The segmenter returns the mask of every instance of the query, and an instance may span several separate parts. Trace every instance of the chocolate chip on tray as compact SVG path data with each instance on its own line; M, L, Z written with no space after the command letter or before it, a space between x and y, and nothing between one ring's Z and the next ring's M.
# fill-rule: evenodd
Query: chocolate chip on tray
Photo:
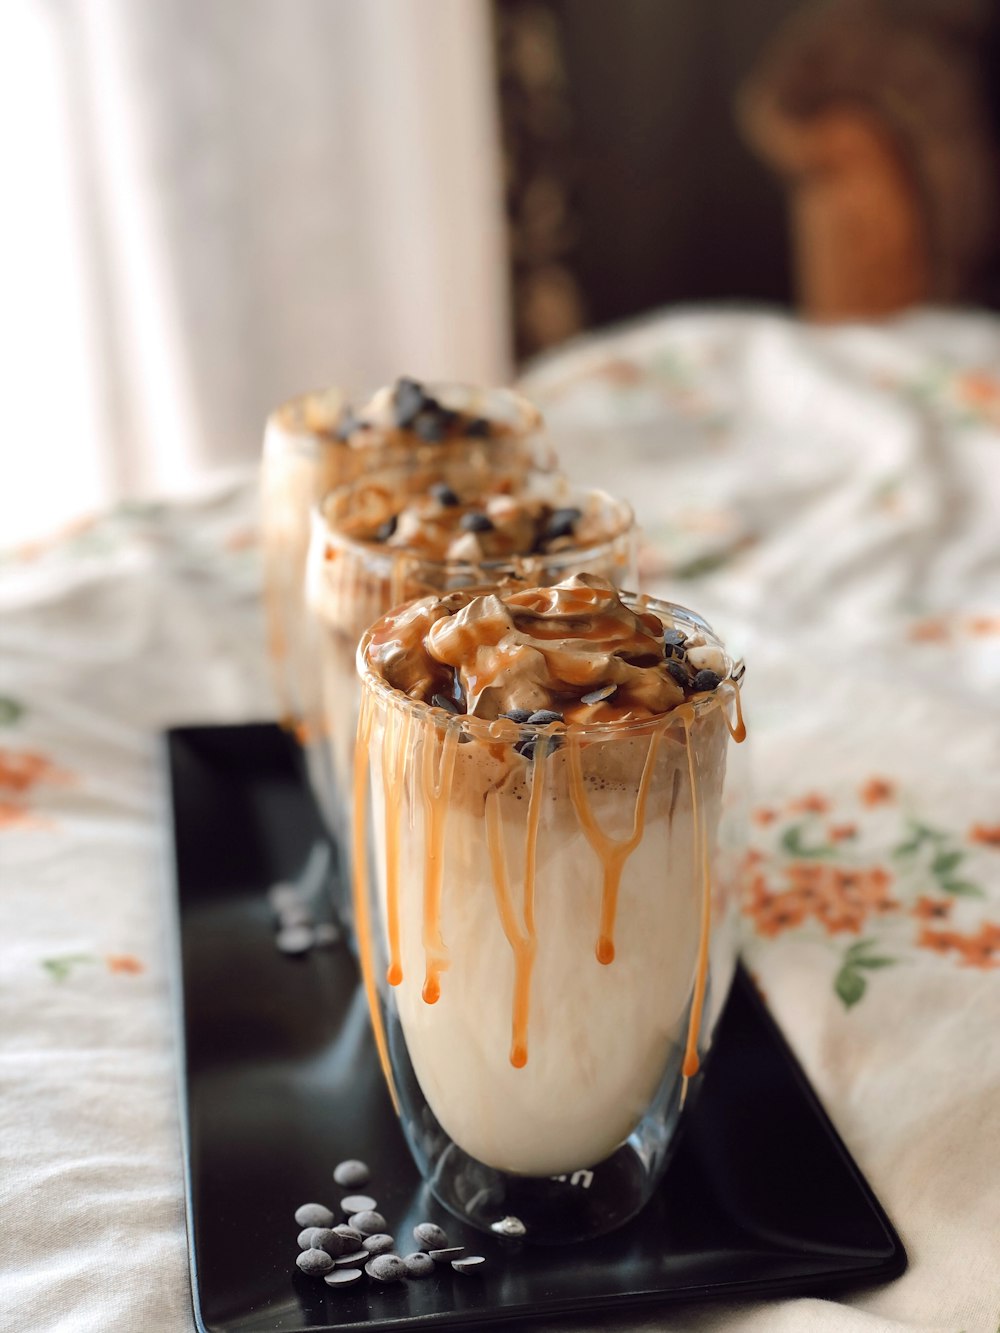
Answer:
M440 1249L447 1246L447 1235L441 1227L431 1222L421 1222L414 1227L413 1234L417 1242L425 1249Z
M403 1261L406 1267L407 1275L412 1278L424 1278L434 1271L435 1265L429 1254L422 1251L418 1251L404 1257Z
M304 1228L298 1235L297 1240L300 1249L319 1248L323 1248L321 1239L314 1245L314 1238L322 1237L328 1229L315 1226Z
M436 1263L448 1263L464 1254L466 1247L460 1246L429 1250L429 1257Z
M407 428L426 405L428 401L422 386L416 381L407 377L399 377L393 390L393 406L397 428Z
M367 1164L358 1159L347 1159L334 1166L333 1177L335 1183L345 1188L358 1188L367 1184L370 1177L370 1172Z
M452 1261L451 1267L457 1272L466 1275L470 1275L476 1273L485 1260L484 1256L467 1256Z
M294 925L279 930L275 937L276 946L281 952L292 955L305 953L314 945L314 932L311 926L303 925Z
M601 687L581 696L580 702L587 705L593 705L603 701L609 698L616 692L618 687L616 683L612 683Z
M369 1236L385 1231L387 1224L385 1218L377 1211L366 1209L351 1215L348 1220L350 1225L361 1232L363 1236Z
M324 1282L331 1287L346 1287L351 1286L360 1281L364 1275L362 1269L358 1267L335 1268L324 1276Z
M443 709L452 714L457 714L459 710L457 703L452 699L440 693L436 693L432 695L431 704L435 707Z
M573 535L576 522L582 517L582 511L576 507L562 507L553 511L546 524L542 535L544 541L552 541L562 537Z
M491 531L495 528L492 520L483 512L473 511L462 515L459 525L465 532L480 533Z
M345 1240L354 1242L356 1246L360 1247L363 1237L361 1233L347 1224L339 1224L332 1229Z
M692 679L690 688L694 692L705 692L714 691L721 682L720 676L715 671L704 669L697 672Z
M509 1215L491 1224L491 1231L501 1236L513 1238L522 1238L526 1233L526 1228L524 1224L519 1218Z
M362 1248L353 1249L336 1259L335 1263L337 1267L363 1266L370 1260L371 1256L370 1252Z
M346 1216L373 1211L377 1208L377 1202L373 1197L362 1194L356 1194L343 1197L340 1204L341 1209Z
M445 482L436 482L429 487L429 492L443 507L457 507L460 503L459 495Z
M329 1208L317 1203L305 1203L296 1210L294 1216L295 1221L301 1228L314 1227L331 1227L334 1221L334 1215Z
M394 1237L387 1233L377 1233L365 1238L362 1244L363 1249L371 1255L376 1255L393 1252L395 1243Z
M365 1266L365 1272L371 1277L378 1281L385 1282L396 1282L402 1280L407 1274L406 1266L402 1258L393 1254L382 1254L373 1258Z
M329 1272L334 1266L334 1259L324 1250L311 1248L301 1251L296 1260L296 1264L301 1271L310 1276L322 1276Z
M550 723L559 722L563 722L563 714L554 710L546 709L541 709L532 713L527 717L526 722L533 725L546 725Z
M301 1249L324 1249L334 1257L338 1256L343 1253L348 1242L331 1229L317 1226L313 1226L305 1229L299 1233L298 1242Z
M398 521L398 516L392 515L375 529L373 536L373 540L379 542L384 542L389 540L395 533Z

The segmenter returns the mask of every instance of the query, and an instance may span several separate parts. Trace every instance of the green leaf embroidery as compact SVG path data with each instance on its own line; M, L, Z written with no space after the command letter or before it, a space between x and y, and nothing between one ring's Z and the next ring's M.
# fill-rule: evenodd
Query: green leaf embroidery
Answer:
M922 843L922 839L918 837L898 845L892 849L891 854L894 857L900 857L912 854L919 850Z
M55 981L60 982L66 980L75 965L85 963L92 963L98 961L94 955L86 954L70 954L50 958L42 960L42 965L50 974Z
M24 707L20 702L9 696L0 696L0 726L11 726L18 722L24 714Z
M846 951L845 958L851 959L871 948L876 947L876 940L870 937L865 937L851 945Z
M933 874L940 877L946 876L959 865L964 858L964 852L958 850L949 852L941 851L935 855L931 868Z
M854 969L852 965L845 964L837 974L834 984L836 993L843 1003L845 1008L849 1009L861 1000L867 988L867 983L864 977Z
M783 832L781 839L781 844L784 850L791 856L807 858L816 858L834 855L834 849L827 845L818 845L814 847L805 847L801 841L803 830L803 825L792 825Z
M944 880L940 883L942 890L954 896L982 898L986 895L980 887L973 883L965 881Z
M853 966L873 970L895 965L897 960L888 957L865 955L854 959Z

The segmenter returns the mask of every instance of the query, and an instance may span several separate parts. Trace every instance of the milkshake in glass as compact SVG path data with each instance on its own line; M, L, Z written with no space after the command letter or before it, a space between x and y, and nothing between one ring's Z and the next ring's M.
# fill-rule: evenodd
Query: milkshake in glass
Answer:
M354 844L358 945L383 1067L414 1157L441 1203L476 1225L545 1242L585 1238L618 1226L646 1203L662 1174L681 1109L704 1058L735 967L736 868L741 829L734 829L723 794L730 738L743 739L738 679L742 672L704 621L679 607L616 590L606 578L580 574L552 587L429 595L387 614L364 635L357 654L363 689L355 767Z

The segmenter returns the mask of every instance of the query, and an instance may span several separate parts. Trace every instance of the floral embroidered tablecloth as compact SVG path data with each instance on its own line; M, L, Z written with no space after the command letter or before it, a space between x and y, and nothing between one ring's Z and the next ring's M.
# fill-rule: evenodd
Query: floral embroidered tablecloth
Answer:
M911 1268L896 1283L835 1299L684 1309L593 1323L622 1329L997 1332L1000 1307L1000 324L986 316L921 313L879 328L808 329L775 316L721 312L677 312L580 343L535 368L525 384L544 404L567 469L631 498L644 525L647 587L703 611L748 658L746 698L755 779L744 905L744 956L839 1129L898 1226ZM0 1201L0 1329L180 1331L190 1325L167 964L164 805L156 733L170 723L254 719L273 711L263 651L254 478L242 476L191 502L128 504L0 559Z

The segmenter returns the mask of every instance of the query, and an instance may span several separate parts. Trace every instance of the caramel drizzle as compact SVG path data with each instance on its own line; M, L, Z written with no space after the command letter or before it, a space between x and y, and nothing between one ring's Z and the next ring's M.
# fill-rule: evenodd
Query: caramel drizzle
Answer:
M399 1116L400 1108L388 1054L388 1046L377 992L369 907L365 797L369 763L369 748L373 719L373 711L369 694L363 691L354 761L353 806L353 899L356 935L363 979L378 1057L395 1111Z
M523 927L519 921L511 897L504 845L499 792L491 790L486 799L487 842L491 863L494 894L502 928L513 953L514 971L510 1065L523 1069L529 1056L527 1041L532 973L537 950L537 938L534 914L534 888L538 829L545 778L547 742L540 738L533 763L529 806L522 907Z
M727 682L732 688L736 717L735 724L730 718L727 710L724 706L722 710L731 738L739 745L746 739L747 732L742 707L741 688L739 683L733 679Z
M697 1074L700 1065L697 1048L703 1012L709 962L709 944L711 924L711 881L706 823L701 801L700 774L696 760L692 738L692 720L685 710L682 720L684 726L689 778L692 798L693 835L696 848L701 860L702 878L702 894L698 953L695 978L682 1071L685 1081Z
M409 735L411 728L411 713L407 710L400 725L399 712L392 708L384 724L382 739L382 759L386 869L386 917L389 946L389 964L386 978L390 986L398 986L403 978L401 955L399 905L400 820L404 788L403 779L408 752Z
M625 863L643 836L648 794L656 755L667 723L675 715L666 713L663 721L651 732L634 808L632 833L626 840L617 840L607 836L597 823L589 804L583 782L580 737L571 730L568 734L568 751L571 798L588 841L602 863L603 879L599 934L596 949L597 960L607 966L615 957L614 932L621 878Z
M428 1004L436 1003L441 994L440 975L449 966L448 951L441 934L440 921L444 853L444 836L459 736L457 728L449 727L443 737L436 727L424 739L422 775L422 791L425 819L425 853L423 899L423 943L425 958L425 976L421 997Z

